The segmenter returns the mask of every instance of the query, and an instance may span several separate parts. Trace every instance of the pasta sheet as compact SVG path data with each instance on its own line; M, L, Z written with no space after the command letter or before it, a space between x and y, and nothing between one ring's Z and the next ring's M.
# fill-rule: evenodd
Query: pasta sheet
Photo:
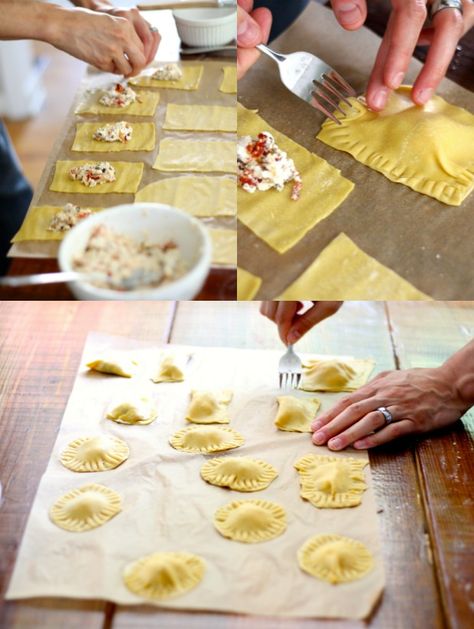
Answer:
M190 65L182 64L181 67L183 75L182 78L176 81L161 80L153 79L150 75L156 70L147 70L145 74L140 75L129 80L129 84L141 87L156 87L169 89L188 90L198 90L204 69L203 65Z
M125 143L100 141L94 139L93 134L98 128L104 126L104 122L87 122L83 123L78 123L76 134L71 151L98 152L146 151L151 151L155 146L155 124L150 122L131 123L133 131L131 140Z
M33 240L62 240L67 232L51 231L47 230L54 215L62 209L62 207L50 206L31 206L20 229L13 238L11 242L19 242ZM104 208L88 208L95 212Z
M166 138L161 141L158 156L152 168L165 171L223 172L235 173L236 147L235 142L215 140L184 140L173 138Z
M237 119L235 107L228 107L213 105L190 105L168 104L166 112L166 116L163 128L167 130L213 131L234 132L237 130Z
M139 96L140 102L137 101L124 108L110 107L100 104L99 100L103 94L103 90L93 90L95 91L85 93L83 98L75 109L75 113L79 114L127 116L154 116L160 99L159 92L152 92L140 91Z
M252 300L255 296L260 288L262 281L261 277L256 276L242 268L238 267L237 270L237 298L239 301Z
M56 192L82 193L91 194L122 193L136 193L143 173L144 163L120 162L110 162L115 169L116 173L116 180L92 187L88 187L79 181L70 179L69 174L71 168L92 162L89 160L83 160L79 161L57 161L53 179L49 190Z
M236 66L225 66L222 69L224 74L219 90L224 93L237 94L237 70Z
M212 261L214 264L229 265L237 265L237 231L226 229L210 229L209 231L211 238L213 251L212 256Z

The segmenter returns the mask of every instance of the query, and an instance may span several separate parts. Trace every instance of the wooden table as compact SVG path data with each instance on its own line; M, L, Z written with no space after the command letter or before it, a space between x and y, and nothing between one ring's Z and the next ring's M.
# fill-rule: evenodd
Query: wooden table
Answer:
M177 613L149 607L123 607L100 601L78 601L55 599L2 603L0 609L0 627L7 629L88 629L209 628L294 629L306 628L357 629L367 626L383 629L410 629L465 628L472 619L474 562L474 461L473 414L455 427L415 443L397 443L370 453L382 539L386 578L386 591L368 623L341 621L290 620L207 613ZM281 347L272 324L260 317L256 303L150 303L122 302L16 303L0 302L0 410L0 474L5 500L0 510L0 600L4 595L41 474L45 470L75 376L86 335L91 330L124 335L154 343L168 341L185 344L273 349ZM436 365L472 338L474 331L474 305L462 303L374 303L348 302L337 315L322 324L297 345L301 351L350 354L361 357L373 356L381 369Z

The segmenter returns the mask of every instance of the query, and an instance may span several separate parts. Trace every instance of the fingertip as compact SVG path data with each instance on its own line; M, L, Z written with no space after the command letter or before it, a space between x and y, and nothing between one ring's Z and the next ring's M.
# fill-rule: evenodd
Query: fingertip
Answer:
M434 91L432 88L428 87L417 88L415 87L412 91L411 95L413 102L417 105L422 106L426 104L430 99L433 95Z
M388 98L389 93L388 89L384 88L378 88L378 89L371 91L367 93L366 98L367 104L370 109L377 112L383 110L386 105Z
M361 27L364 21L365 17L362 12L361 9L357 3L350 0L346 0L338 3L334 3L334 10L337 20L342 27L347 30L356 30Z
M237 31L237 39L238 45L242 47L253 48L262 41L262 36L260 27L250 16L246 15L238 22Z

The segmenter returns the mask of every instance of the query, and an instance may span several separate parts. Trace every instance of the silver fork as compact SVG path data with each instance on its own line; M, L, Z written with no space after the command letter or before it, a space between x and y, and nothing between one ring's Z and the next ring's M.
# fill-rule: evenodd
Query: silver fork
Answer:
M348 97L356 97L356 92L345 79L330 66L317 57L307 52L297 52L286 55L273 51L265 45L261 44L256 46L259 50L274 60L278 65L282 82L291 92L313 106L336 123L342 124L334 115L333 111L338 110L342 115L346 115L339 105L341 101L352 107Z
M302 361L294 352L293 345L288 345L286 353L281 358L279 362L279 387L282 388L290 386L292 388L298 388L302 374Z

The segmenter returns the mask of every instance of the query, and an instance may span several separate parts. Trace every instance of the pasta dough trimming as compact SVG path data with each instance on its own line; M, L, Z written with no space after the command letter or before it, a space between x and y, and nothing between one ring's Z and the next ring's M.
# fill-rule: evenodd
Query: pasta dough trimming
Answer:
M274 422L276 427L280 430L294 432L311 432L311 424L315 417L317 412L320 407L320 401L316 398L300 398L293 396L281 396L277 398L278 406L277 414Z
M102 356L87 363L86 365L90 370L106 374L122 376L122 377L131 378L135 372L136 362L128 357L117 352L110 352Z
M153 400L149 396L134 393L126 395L124 401L112 402L107 410L106 417L118 423L125 424L129 424L146 425L151 423L156 419L158 414L156 406Z
M186 416L187 421L199 424L210 424L214 423L225 424L230 423L228 406L233 398L232 391L228 390L218 391L199 391L193 390L191 393L191 401Z
M370 359L314 359L303 362L303 373L300 386L301 390L312 391L325 391L330 392L353 391L359 388L366 383L374 367L374 361Z
M176 449L191 453L207 453L223 451L239 447L244 444L244 439L241 434L229 427L225 426L189 426L175 433L170 439L170 445Z
M129 457L129 447L123 440L111 435L98 435L90 436L80 437L70 442L61 453L60 458L61 463L67 468L76 472L93 472L109 470L117 467L123 463Z
M210 484L222 487L227 487L234 490L244 492L249 492L260 491L268 486L279 474L273 466L265 461L248 457L232 457L231 456L209 459L201 468L201 477Z
M172 103L167 105L165 121L163 127L166 130L212 131L229 132L235 132L237 129L237 117L235 107L229 107L213 105L181 105Z
M262 279L260 277L256 276L242 268L238 267L237 270L237 297L239 301L252 300L258 292L262 283Z
M282 534L286 529L286 512L278 503L259 499L232 501L231 502L217 510L214 516L214 524L220 534L235 541L247 543L256 543L270 540Z
M116 515L122 510L120 495L113 490L100 484L92 483L72 490L60 497L52 506L49 513L51 521L59 527L72 532L82 532L90 530L102 525Z
M150 122L131 123L132 129L133 130L131 139L127 143L115 142L103 142L93 139L94 132L101 126L104 126L99 122L86 122L82 123L78 123L75 138L71 149L72 151L101 152L142 151L152 151L155 145L155 124Z
M183 140L175 138L165 138L160 143L159 152L153 167L155 169L165 171L221 172L235 173L235 142L220 140Z
M55 192L71 193L94 194L117 193L136 193L143 174L144 164L137 162L109 162L115 170L116 181L107 182L100 186L91 187L83 185L80 181L70 179L69 173L72 168L90 163L90 160L82 160L78 161L60 161L56 162L55 170L52 182L49 189Z

